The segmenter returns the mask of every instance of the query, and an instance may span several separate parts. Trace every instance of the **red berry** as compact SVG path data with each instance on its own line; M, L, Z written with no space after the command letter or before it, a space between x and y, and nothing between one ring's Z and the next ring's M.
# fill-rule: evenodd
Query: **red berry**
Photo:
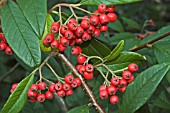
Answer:
M100 23L103 24L107 24L109 21L109 19L107 15L105 14L100 14L99 19L100 19Z
M45 90L45 89L47 85L45 82L39 82L38 84L38 88L41 90Z
M43 45L47 47L51 46L50 45L49 42L48 44L46 38L44 38L43 41ZM54 42L54 41L53 40L53 42Z
M87 41L91 39L91 37L89 33L85 31L82 36L81 38L83 41Z
M54 34L58 33L60 27L60 23L58 22L53 22L51 26L51 32Z
M123 79L128 80L131 78L132 73L130 71L126 70L124 71L123 71L122 75Z
M18 85L18 83L16 83L12 85L12 89L15 90Z
M65 50L66 50L67 47L62 45L62 44L59 43L58 48L59 51L62 52Z
M48 90L45 94L45 97L48 99L52 99L53 97L53 93L49 91Z
M132 74L129 80L126 81L129 83L133 81L134 80L134 76Z
M71 88L70 84L66 83L64 83L63 86L63 90L66 91L70 90Z
M107 92L108 90L109 95L115 95L117 91L117 88L114 86L111 85L107 87Z
M69 44L70 46L74 46L75 45L75 41L76 40L73 39L69 40Z
M38 94L37 97L37 101L40 102L44 102L46 98L44 94Z
M4 34L0 34L0 44L2 42L6 43L6 40L4 36L2 35Z
M63 86L60 82L59 82L55 84L55 90L57 91L62 90Z
M12 89L9 91L12 93L15 91Z
M72 18L68 20L67 24L74 23L78 24L77 23L77 21L73 18Z
M31 91L37 92L39 88L37 84L32 84L30 88Z
M101 32L105 32L108 31L108 26L106 25L102 26L101 25L100 30Z
M86 66L84 65L80 65L80 66L78 70L79 73L82 74L86 71Z
M88 29L90 27L90 23L89 20L82 20L80 24L80 26L84 29Z
M119 90L120 91L123 93L125 92L126 88L126 86L122 86L124 87L120 87Z
M79 55L81 53L79 49L80 48L73 47L75 48L72 48L71 54L74 55Z
M115 104L119 102L119 100L118 96L114 95L110 97L110 102L111 104Z
M107 99L109 94L108 94L107 90L101 90L99 96L101 99Z
M82 55L79 55L77 58L78 63L81 64L85 63L86 59L86 57Z
M110 13L113 13L115 10L115 6L108 6L107 10L109 14Z
M123 87L127 85L127 81L126 80L122 78L122 79L119 80L119 86L122 87Z
M0 42L0 50L2 51L6 49L7 45L5 42Z
M111 79L111 83L113 86L117 86L119 83L119 78L118 77L114 77Z
M61 25L60 33L63 35L65 35L65 33L68 29L64 24L62 27Z
M37 96L37 92L33 92L33 91L29 89L27 93L27 96L30 98L35 98Z
M131 72L137 72L138 70L138 65L134 63L132 63L128 65L128 70Z
M82 65L76 65L76 69L78 72L79 69Z
M91 64L87 64L86 67L86 71L89 72L93 72L94 70L94 66Z
M60 37L60 44L62 44L64 46L68 46L69 44L69 40L65 37Z
M32 103L36 102L37 101L36 98L32 99L30 97L29 101Z
M78 26L77 23L73 22L68 24L67 25L69 30L74 31L76 31Z
M74 76L71 74L67 74L64 79L66 83L71 84L73 81L74 80Z
M87 30L88 35L89 34L93 34L94 33L96 28L92 25L90 25L90 26Z
M99 22L99 17L95 15L92 15L90 18L90 24L96 26Z
M84 71L83 76L86 80L91 80L93 77L93 73L91 72L92 73L85 72Z
M117 15L114 13L108 13L107 15L110 21L111 22L115 22L117 18Z
M80 78L76 78L74 79L77 83L77 86L81 86L82 82L81 82Z
M9 55L13 55L14 54L11 48L9 47L11 46L7 46L5 50L6 54Z
M83 40L80 38L76 38L76 40L75 40L77 44L79 44L83 43Z
M47 34L45 38L46 42L49 44L51 44L54 40L55 38L53 34Z
M104 84L100 86L99 91L106 90L106 84L105 86Z
M76 46L77 50L78 48L81 54L82 51L82 48L80 46Z
M51 47L54 48L58 48L59 43L58 40L55 40L51 43Z
M94 33L91 35L96 38L100 36L100 30L99 29L95 29Z
M68 39L72 39L74 35L72 31L68 30L65 32L65 37Z
M77 86L77 81L75 80L74 79L71 85L72 88L76 88Z
M73 94L73 90L70 89L70 90L66 92L66 96L72 95Z
M84 32L84 29L80 26L78 26L76 32L75 30L75 34L77 37L81 37Z
M100 4L98 7L98 12L101 13L105 13L105 12L107 8L105 4Z
M64 90L61 90L57 92L57 95L60 97L64 97L66 95Z
M55 84L50 84L48 88L49 91L53 93L55 92Z

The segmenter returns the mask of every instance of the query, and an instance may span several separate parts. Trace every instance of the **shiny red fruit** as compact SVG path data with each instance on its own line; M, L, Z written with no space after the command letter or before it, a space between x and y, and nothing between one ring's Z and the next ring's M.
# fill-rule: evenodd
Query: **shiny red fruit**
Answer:
M70 89L70 90L65 93L67 95L65 96L69 96L73 94L73 90Z
M62 45L62 44L59 43L58 48L59 51L62 52L67 49L67 47Z
M98 7L98 12L101 13L105 13L107 8L105 4L100 4Z
M72 31L68 30L65 32L65 37L68 39L72 39L74 35Z
M93 73L91 73L93 72L89 73L85 71L83 74L83 77L87 80L91 80L93 77Z
M81 64L85 63L86 59L86 57L82 55L79 55L77 58L78 63Z
M44 82L39 82L38 84L38 88L41 90L45 90L45 89L47 86L48 85Z
M89 34L93 34L94 33L96 28L94 27L96 26L91 25L90 26L87 30L88 35Z
M55 88L55 84L50 84L48 88L49 91L53 93L56 91Z
M95 15L92 15L90 18L90 24L94 26L96 26L99 22L99 17Z
M32 99L30 97L29 101L32 103L36 102L37 101L36 98Z
M99 87L99 91L106 90L106 85L102 84L104 85L102 85Z
M53 22L51 26L51 32L54 34L58 33L60 27L60 23L58 22Z
M53 34L47 34L45 38L46 42L49 44L51 44L54 40L55 38Z
M76 32L75 30L75 34L77 37L81 37L84 32L84 29L80 26L78 26Z
M127 85L127 81L126 80L122 78L122 79L119 80L119 86L122 87L123 87Z
M16 89L17 85L18 87L18 83L16 83L12 85L12 88L13 90Z
M62 90L63 86L62 83L59 82L55 84L55 90L58 91Z
M71 85L72 88L76 88L78 85L77 86L77 81L74 79Z
M117 88L114 86L111 85L107 87L107 92L108 90L109 95L115 95L117 91Z
M94 70L94 66L91 64L87 64L86 67L86 71L89 72L93 72Z
M131 78L132 74L130 71L126 70L124 71L123 71L122 75L123 79L128 80Z
M51 47L54 48L58 48L59 43L58 40L55 40L51 43Z
M66 83L71 84L73 81L74 80L74 76L71 74L67 74L64 79Z
M89 33L85 31L82 36L81 38L83 41L87 41L91 39L91 37Z
M111 104L115 104L119 102L119 100L118 96L114 95L110 97L110 102Z
M63 35L65 35L65 33L68 29L64 24L62 27L61 25L60 33Z
M81 82L80 78L76 78L73 80L77 81L77 86L81 86L82 82Z
M88 20L82 20L80 24L80 26L84 29L88 29L90 26L90 21Z
M100 20L101 25L102 24L106 24L110 21L107 15L105 14L100 14L99 18Z
M114 86L118 86L119 82L119 78L115 76L115 78L114 76L111 80L111 84Z
M37 84L32 84L30 88L31 91L37 92L39 88Z
M138 70L138 65L134 63L132 63L128 65L128 70L131 72L137 72Z
M72 48L71 54L74 55L78 55L82 52L78 49L80 48L73 47L75 48Z
M60 37L60 44L64 46L68 46L69 45L69 41L68 38L64 37Z
M66 95L64 90L61 90L57 92L57 95L60 97L64 97Z
M101 25L100 30L101 32L105 32L108 31L108 26L106 25L102 26Z
M48 90L45 94L46 99L53 99L53 93L49 91Z
M74 41L76 40L73 39L69 40L69 44L70 46L74 46L76 42Z
M100 30L99 29L95 29L94 33L91 35L96 38L100 36Z
M101 90L99 96L101 99L107 99L109 95L107 91L108 90Z
M0 50L2 51L6 49L7 45L5 42L0 42Z
M80 38L76 38L76 40L75 40L77 44L79 44L83 43L83 40Z
M107 16L109 18L110 22L115 22L117 18L117 15L114 13L108 13Z
M66 83L64 83L63 86L63 90L66 91L70 90L71 88L70 84Z
M29 89L27 93L27 96L30 98L35 98L37 96L37 92L33 92L33 91Z
M78 26L78 24L74 22L67 24L69 30L74 31L76 31Z
M110 13L113 13L115 10L115 6L108 6L107 10L109 14Z
M120 87L119 90L120 91L123 93L125 92L126 88L126 86L122 86L124 87Z
M129 80L126 81L129 83L133 81L134 80L134 76L132 74L131 77Z
M46 98L44 94L38 94L37 97L37 101L40 102L44 102Z
M86 71L86 66L85 65L81 65L78 70L79 73L82 74Z
M14 53L10 46L7 46L5 50L6 54L9 55L13 55Z

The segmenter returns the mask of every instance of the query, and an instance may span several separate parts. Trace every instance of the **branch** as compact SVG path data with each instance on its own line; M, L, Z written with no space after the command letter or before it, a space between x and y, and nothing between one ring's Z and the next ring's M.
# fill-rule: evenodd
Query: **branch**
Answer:
M106 113L102 107L101 106L96 99L89 86L86 82L78 72L76 69L66 56L62 53L57 53L57 55L67 66L72 72L74 75L80 78L82 82L82 86L86 93L88 97L89 97L93 107L100 113Z
M170 35L170 32L169 32L165 34L155 39L154 39L147 43L137 47L128 51L133 52L134 52L144 48L150 47L148 46L166 37Z
M15 71L15 70L19 65L19 63L16 64L6 73L0 78L0 82L4 79L14 71Z

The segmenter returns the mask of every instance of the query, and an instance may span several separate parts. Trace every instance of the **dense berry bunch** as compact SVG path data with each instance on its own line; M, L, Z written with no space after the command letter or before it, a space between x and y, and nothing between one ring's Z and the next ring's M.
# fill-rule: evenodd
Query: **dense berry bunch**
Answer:
M99 90L100 94L99 95L101 99L106 99L110 96L108 95L112 96L110 98L110 103L113 104L118 103L119 99L118 96L116 96L117 91L119 91L123 93L124 93L125 90L127 85L134 80L134 75L133 77L132 72L134 72L138 71L138 66L134 63L132 63L128 65L128 70L124 70L122 73L122 77L113 76L115 77L111 78L110 83L110 85L108 86L104 85L104 84L100 86Z
M0 51L5 51L7 55L12 55L13 53L13 52L9 45L8 45L6 40L2 33L0 33Z
M51 34L47 34L43 41L43 44L48 47L55 48L56 48L61 52L62 52L66 49L68 45L73 46L76 44L80 44L86 41L91 40L92 37L96 38L99 37L99 36L101 32L106 32L108 29L107 23L116 21L117 17L118 16L114 13L115 7L113 6L106 7L106 5L102 4L98 6L98 10L95 11L90 17L86 16L82 17L82 19L80 23L78 23L78 21L76 19L72 18L67 21L65 25L60 25L60 23L58 22L53 22L51 26ZM55 39L55 34L56 34L59 33L59 40Z

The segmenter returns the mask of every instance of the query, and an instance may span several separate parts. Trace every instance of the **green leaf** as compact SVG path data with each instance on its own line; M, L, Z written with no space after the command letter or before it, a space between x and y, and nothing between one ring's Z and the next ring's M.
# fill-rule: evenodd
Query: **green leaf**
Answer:
M156 58L159 63L163 63L166 62L166 63L170 62L170 58L169 60L170 56L170 48L169 50L170 46L170 42L168 41L160 41L157 43L153 44L154 53Z
M105 62L112 60L113 60L119 56L120 55L120 51L121 53L124 47L124 40L121 40L118 44L112 51L110 54L110 55L107 56L103 59L107 61Z
M83 106L79 106L75 108L74 108L67 112L68 113L90 113L89 110L89 106L87 105L81 105Z
M116 64L130 62L140 61L145 60L145 57L137 53L131 52L121 52L119 57L116 59L108 62L107 64Z
M51 47L48 47L44 46L43 41L43 40L48 33L51 33L51 26L54 21L51 15L49 14L47 14L46 18L46 22L43 35L40 41L40 46L42 51L47 52L51 51Z
M35 75L31 74L30 75L26 77L26 78L21 81L15 90L10 96L3 108L1 112L2 113L19 113L24 106L24 105L26 102L28 97L27 96L27 92L33 82L34 76Z
M141 107L151 96L156 89L159 84L168 71L169 70L169 66L165 64L160 64L151 67L144 71L142 73L138 75L132 83L128 85L126 90L123 96L122 100L119 105L119 113L133 113Z
M121 22L117 19L115 22L112 22L108 24L108 27L112 30L119 32L124 32L124 28Z
M123 21L129 25L129 26L138 30L142 29L141 28L141 27L138 23L131 19L126 17L122 17Z
M3 6L2 11L2 28L8 43L13 50L14 52L23 62L31 67L34 67L39 65L41 61L41 56L40 45L38 39L39 38L28 21L23 12L15 3L11 1L7 1L5 5Z
M101 4L112 5L125 4L136 2L140 1L142 0L83 0L79 3L82 5L97 5Z
M47 11L47 1L45 0L35 0L37 1L31 0L17 0L17 4L18 4L27 20L31 26L34 30L35 32L39 37L40 39L42 35L44 30L45 22Z

